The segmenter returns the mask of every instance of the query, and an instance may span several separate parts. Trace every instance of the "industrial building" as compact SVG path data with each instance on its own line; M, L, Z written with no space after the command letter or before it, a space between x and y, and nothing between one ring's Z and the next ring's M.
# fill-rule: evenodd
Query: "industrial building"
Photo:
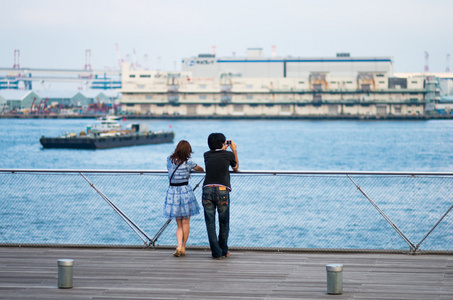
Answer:
M5 97L4 99L4 97L0 95L0 112L2 112L6 111L7 107L7 101Z
M48 104L57 104L65 106L73 106L80 107L98 103L113 103L112 99L103 92L101 92L98 90L90 90L77 92L69 91L58 91L47 90L43 91L37 91L37 94L42 98L47 100ZM115 90L116 97L115 95L114 99L118 98Z
M118 94L116 91L105 91L93 90L76 92L70 91L61 91L41 90L33 91L9 89L7 90L0 90L0 111L17 111L26 110L31 111L43 109L46 107L54 106L69 107L84 107L91 104L104 103L113 103L117 100Z
M265 116L348 116L424 115L440 98L439 84L436 77L420 74L395 76L393 69L394 63L392 57L353 57L346 53L339 53L334 57L307 58L303 57L262 57L262 48L249 48L246 57L240 58L233 57L219 58L212 54L201 54L197 56L182 59L182 72L165 72L154 70L135 70L132 64L124 63L122 70L122 97L121 101L123 110L141 114L199 116L248 116L252 117Z
M11 111L14 110L20 110L24 108L29 108L36 103L37 104L42 100L34 91L16 90L11 89L9 90L1 90L0 94L0 98L4 99L4 103L2 111L7 110Z

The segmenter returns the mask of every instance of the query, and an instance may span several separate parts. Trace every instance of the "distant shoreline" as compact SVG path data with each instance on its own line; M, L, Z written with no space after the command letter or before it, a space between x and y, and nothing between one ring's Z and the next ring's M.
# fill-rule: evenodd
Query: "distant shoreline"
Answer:
M222 115L200 116L168 115L119 115L118 117L129 119L139 119L162 120L170 119L171 120L211 120L215 119L224 120L448 120L453 119L453 115L411 116L406 115L404 116L389 115L383 116L373 116L327 115L315 115L293 116L230 116ZM5 114L0 115L0 119L93 119L105 116L106 115L32 115Z

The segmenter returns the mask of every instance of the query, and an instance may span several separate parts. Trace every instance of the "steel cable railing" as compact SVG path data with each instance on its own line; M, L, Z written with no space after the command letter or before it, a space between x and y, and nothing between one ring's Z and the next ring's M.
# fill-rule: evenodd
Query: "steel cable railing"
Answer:
M230 246L247 249L334 250L355 250L408 251L413 253L421 251L453 251L453 224L452 209L453 173L389 172L308 172L286 171L248 171L231 174L232 187L231 202ZM168 183L167 171L89 170L12 170L0 169L0 192L2 196L0 203L0 245L30 244L35 245L137 245L141 242L148 246L170 246L175 244L175 224L162 218L162 208ZM189 245L193 247L208 247L203 215L192 217ZM192 187L201 181L204 174L194 173L191 180ZM201 187L194 191L201 206Z

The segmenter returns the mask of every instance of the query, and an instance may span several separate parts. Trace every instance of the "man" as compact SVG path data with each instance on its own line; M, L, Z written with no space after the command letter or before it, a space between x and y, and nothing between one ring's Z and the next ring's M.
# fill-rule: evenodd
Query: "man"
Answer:
M239 167L236 144L231 140L226 140L225 136L221 133L211 133L208 138L208 145L211 150L204 153L204 157L206 169L206 177L204 182L202 199L204 210L204 214L210 247L212 254L212 258L217 259L229 256L228 246L229 224L229 207L230 203L229 194L231 190L229 168L230 165L235 172ZM215 222L216 214L216 208L219 216L219 237L216 236L216 226ZM228 147L233 151L227 151Z

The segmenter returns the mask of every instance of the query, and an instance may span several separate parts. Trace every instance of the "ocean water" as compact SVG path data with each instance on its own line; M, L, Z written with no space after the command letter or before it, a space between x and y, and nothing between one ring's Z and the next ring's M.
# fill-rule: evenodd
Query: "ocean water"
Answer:
M150 130L173 130L175 134L175 143L167 144L99 150L43 149L38 141L41 136L57 136L66 132L79 132L95 120L81 119L0 119L0 168L50 169L165 170L165 158L172 153L177 142L183 138L191 143L194 152L191 158L199 164L203 164L203 153L208 150L207 137L212 132L221 132L237 144L241 170L297 170L382 171L453 171L453 121L447 120L413 121L340 121L268 120L149 120L135 121L148 123ZM131 123L127 119L124 123Z
M166 157L173 151L178 140L185 139L191 143L194 152L191 159L203 166L203 153L208 150L206 137L212 132L221 132L238 144L240 170L359 171L406 171L453 172L453 122L446 120L420 121L356 121L248 120L143 120L130 122L146 122L151 130L172 130L176 133L175 143L100 150L43 149L39 143L40 136L57 136L66 132L79 132L95 120L79 119L40 120L36 119L0 119L0 169L165 170ZM249 175L232 175L231 223L230 246L248 247L339 248L406 249L407 245L369 202L346 177ZM80 175L37 175L0 173L0 243L117 244L141 244L140 240L118 215L87 183ZM419 242L451 205L452 178L372 177L358 177L353 178L405 234L415 243ZM134 221L152 237L165 221L161 215L162 204L168 182L165 175L98 175L86 176ZM449 214L423 245L422 249L453 250L453 217ZM202 214L192 218L190 245L208 246ZM162 245L173 245L175 225L173 221L158 241ZM191 181L193 187L203 175L193 174ZM201 187L195 193L201 203Z

